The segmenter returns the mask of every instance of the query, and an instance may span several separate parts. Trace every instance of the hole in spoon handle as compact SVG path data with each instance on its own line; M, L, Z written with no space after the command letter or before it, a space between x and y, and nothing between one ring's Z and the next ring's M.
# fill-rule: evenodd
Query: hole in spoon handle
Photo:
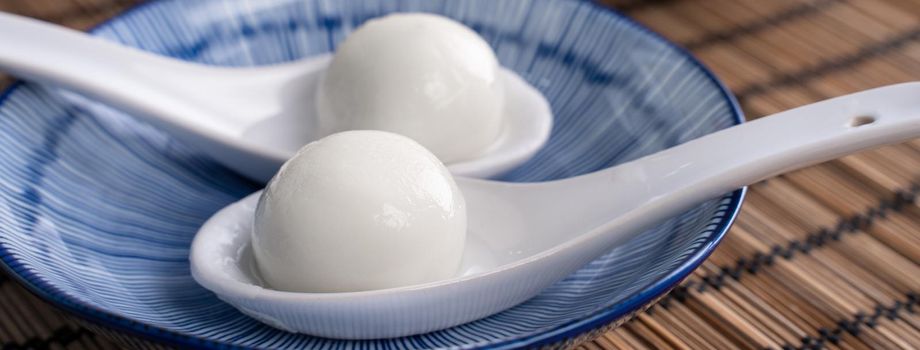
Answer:
M851 118L848 124L849 127L854 128L863 126L875 123L877 119L875 116L869 115L859 115Z

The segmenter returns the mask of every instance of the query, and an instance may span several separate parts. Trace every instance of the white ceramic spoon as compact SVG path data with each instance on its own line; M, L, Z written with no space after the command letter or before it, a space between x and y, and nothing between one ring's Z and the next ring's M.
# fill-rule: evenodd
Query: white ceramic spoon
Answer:
M90 36L84 33L32 19L0 12L0 69L30 80L63 86L125 110L167 131L188 144L201 150L228 167L255 180L267 181L285 161L306 143L322 136L311 134L315 118L314 97L321 76L331 57L327 54L285 64L247 68L230 68L200 65L155 55ZM506 88L505 121L504 133L484 155L468 161L447 164L453 174L473 177L490 177L505 172L529 159L548 139L552 122L551 110L543 95L510 70L502 69L502 78Z
M262 287L251 267L248 246L257 193L221 210L200 229L191 249L192 274L200 284L249 315L283 329L335 338L378 338L416 334L457 325L493 314L524 301L597 257L665 219L672 217L707 199L778 174L882 144L893 143L920 136L920 83L909 83L870 90L805 106L716 132L629 163L582 176L542 183L508 183L457 177L468 207L469 230L462 271L455 278L432 283L382 290L347 293L298 293L277 291Z

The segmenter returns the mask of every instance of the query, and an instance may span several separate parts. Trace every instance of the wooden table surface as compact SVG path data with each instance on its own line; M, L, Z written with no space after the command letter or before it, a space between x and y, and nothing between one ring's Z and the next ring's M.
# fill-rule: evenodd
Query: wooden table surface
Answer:
M752 185L741 216L721 246L689 279L656 306L629 322L579 346L589 349L638 348L722 349L747 348L920 349L920 211L915 199L920 186L920 142L914 141L850 156ZM749 120L837 95L898 82L920 80L920 0L605 0L606 5L613 6L688 49L710 67L735 92ZM119 346L67 319L0 272L0 343L3 349L114 348ZM0 0L0 10L18 13L84 30L132 6L136 0ZM0 86L13 80L0 76Z

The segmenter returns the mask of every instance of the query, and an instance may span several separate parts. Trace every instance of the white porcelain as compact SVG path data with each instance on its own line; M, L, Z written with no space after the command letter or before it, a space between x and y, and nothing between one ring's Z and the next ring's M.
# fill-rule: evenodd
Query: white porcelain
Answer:
M490 45L473 30L456 21L443 16L424 13L395 13L365 21L340 44L318 90L317 104L319 108L317 128L324 135L347 130L370 129L395 132L416 140L447 164L477 158L495 143L503 128L504 85L501 79L499 63Z
M432 152L406 136L380 130L353 130L332 134L305 146L286 162L267 185L256 209L252 237L253 254L261 277L274 289L298 292L336 292L384 289L451 278L457 273L464 249L467 226L466 206L463 196L448 170Z
M256 193L218 212L202 227L192 244L191 263L193 276L202 285L247 314L282 329L326 337L358 339L392 337L429 332L481 318L513 306L529 298L601 254L637 235L642 231L705 200L768 177L875 146L902 141L920 135L920 83L905 83L866 91L804 106L723 130L634 161L586 175L543 183L509 183L456 177L467 203L469 232L460 275L453 278L420 285L353 293L292 293L263 289L249 267L248 244Z
M315 95L321 74L329 62L331 55L316 56L289 63L263 67L231 68L200 65L143 52L58 26L32 19L0 12L0 69L26 79L63 86L145 118L147 122L165 129L188 144L201 150L228 167L255 180L267 181L294 152L308 142L323 135L313 135L315 116ZM479 158L447 164L452 173L465 176L486 177L498 175L522 163L532 156L548 139L553 119L549 106L541 94L510 70L502 69L500 75L506 91L505 124L498 141Z

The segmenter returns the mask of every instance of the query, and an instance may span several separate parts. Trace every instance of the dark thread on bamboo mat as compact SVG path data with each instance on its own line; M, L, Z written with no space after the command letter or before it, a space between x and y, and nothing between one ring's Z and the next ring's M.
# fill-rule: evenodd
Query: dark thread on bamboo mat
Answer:
M46 338L34 337L30 338L22 343L12 342L4 343L1 350L11 350L30 349L40 350L47 349L56 344L65 347L69 344L85 336L94 336L94 334L85 328L74 328L68 325L55 329L50 336Z
M594 0L594 1L603 5L613 7L622 12L632 12L643 9L658 6L669 4L675 2L674 0L639 0L619 5L605 5L603 0Z
M898 191L892 200L881 200L877 207L869 209L863 214L846 219L841 219L833 229L824 229L809 235L804 240L794 240L783 246L779 245L772 247L769 253L757 252L749 258L742 257L738 259L734 266L722 266L718 273L705 276L696 281L691 280L675 288L659 302L660 307L669 308L670 300L686 301L690 290L696 289L700 293L710 288L719 289L724 285L725 278L740 280L745 273L756 274L761 267L772 265L776 258L791 260L798 253L809 254L813 249L824 245L831 241L837 241L846 233L853 234L869 227L876 219L885 217L889 211L900 211L907 203L914 203L920 191L920 184L914 183L906 190ZM841 334L846 332L858 337L862 327L874 328L881 316L892 320L901 319L902 312L915 313L915 308L920 302L920 295L916 292L907 292L905 301L896 301L892 306L876 305L871 315L857 313L850 319L838 321L835 329L820 328L817 335L803 337L801 346L797 347L787 344L781 349L823 349L827 342L834 344L839 343Z
M694 50L722 42L730 41L783 24L787 22L813 14L825 9L830 6L847 0L824 0L816 2L800 4L779 12L770 16L764 17L741 26L721 31L709 33L698 39L683 44L687 49Z
M833 344L839 344L842 333L848 333L854 336L859 336L863 328L867 327L872 328L876 327L880 318L886 318L893 321L902 319L904 312L911 313L915 313L914 307L920 303L920 295L916 292L907 292L905 301L895 301L892 305L888 306L878 304L873 308L873 312L867 315L861 312L857 313L848 319L838 321L836 327L832 329L824 328L819 328L817 336L807 336L802 338L802 346L796 347L787 344L783 346L783 349L821 349L825 343L829 342Z
M767 92L772 89L794 85L822 76L851 67L855 65L890 52L920 38L920 26L894 37L865 47L852 54L829 60L807 68L794 72L777 75L762 83L753 84L736 92L737 99L742 100Z
M879 319L883 317L893 321L902 320L902 316L905 312L913 314L916 313L915 307L920 306L920 295L916 292L907 292L905 301L895 301L892 305L888 306L878 304L873 308L873 312L867 315L861 312L857 313L850 318L838 321L835 328L829 329L824 327L817 329L817 335L808 335L800 339L802 343L799 347L788 344L783 345L781 349L823 349L826 343L838 344L843 333L848 333L854 336L859 336L864 327L875 328L878 324ZM668 301L664 300L658 305L667 308ZM650 308L650 314L655 308Z
M733 266L721 266L717 273L704 276L698 280L690 280L675 288L666 297L662 298L660 305L667 308L671 299L682 302L686 300L689 291L694 289L698 292L704 292L709 288L720 289L728 277L740 281L744 274L757 274L762 267L772 265L777 258L792 260L796 254L809 254L813 249L823 246L829 242L840 240L844 234L858 233L872 225L876 219L885 217L889 211L900 211L905 204L914 202L920 190L920 184L912 184L908 190L899 191L892 200L881 200L877 206L868 210L864 213L848 218L842 218L835 227L828 229L823 229L808 235L803 240L793 240L784 245L774 245L768 253L758 252L749 257L740 257Z

